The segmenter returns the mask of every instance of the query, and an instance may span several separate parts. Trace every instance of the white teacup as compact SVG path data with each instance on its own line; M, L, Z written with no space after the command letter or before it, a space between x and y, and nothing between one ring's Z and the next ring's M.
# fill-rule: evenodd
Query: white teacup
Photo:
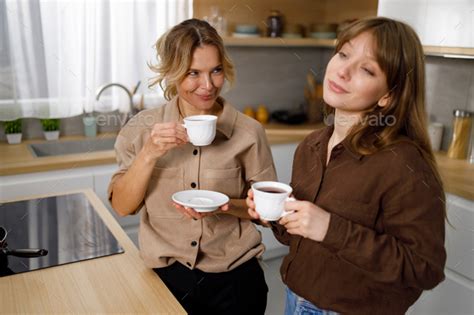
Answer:
M292 213L292 211L285 211L285 201L293 201L296 199L288 197L292 192L292 188L288 185L282 183L271 181L255 182L251 187L253 191L256 210L261 219L268 221L275 221L288 214Z
M184 122L183 126L186 128L187 134L189 138L191 143L196 146L205 146L211 144L214 139L216 134L216 130L217 116L211 115L195 115L184 118Z

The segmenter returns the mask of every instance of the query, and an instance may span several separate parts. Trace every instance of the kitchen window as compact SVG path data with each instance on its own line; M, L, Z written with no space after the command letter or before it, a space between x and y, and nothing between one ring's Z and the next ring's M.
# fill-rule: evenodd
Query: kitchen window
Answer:
M100 0L96 1L78 0L73 1L59 0L34 0L30 1L0 0L0 120L9 120L21 117L70 117L93 111L128 110L128 99L124 92L118 89L110 89L111 97L103 97L106 102L96 103L95 94L97 87L105 83L120 82L131 89L141 79L141 90L151 94L147 88L148 80L154 74L148 69L147 62L155 62L155 51L153 46L158 37L172 26L192 16L192 0Z

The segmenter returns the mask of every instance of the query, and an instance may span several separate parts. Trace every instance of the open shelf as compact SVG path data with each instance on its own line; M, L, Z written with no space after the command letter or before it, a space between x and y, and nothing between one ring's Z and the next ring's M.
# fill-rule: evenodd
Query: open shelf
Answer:
M283 47L281 48L290 47L311 47L334 48L336 43L336 39L325 39L303 38L280 38L258 37L241 38L237 37L224 37L224 42L226 46L231 47ZM449 58L459 58L474 59L474 48L454 47L432 46L422 46L426 55L433 56L437 56Z
M425 55L434 56L438 56L448 58L457 58L470 59L474 59L474 48L455 47L433 46L423 46L425 54Z
M300 47L322 47L333 48L335 45L335 39L325 39L303 38L280 38L258 37L247 38L231 37L224 37L224 42L226 46L233 47Z

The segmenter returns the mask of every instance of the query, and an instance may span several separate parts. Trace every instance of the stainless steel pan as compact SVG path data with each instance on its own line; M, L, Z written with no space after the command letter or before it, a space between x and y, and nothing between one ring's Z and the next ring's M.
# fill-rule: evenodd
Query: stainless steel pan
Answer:
M7 236L8 234L7 230L3 227L0 227L0 255L4 255L7 256L9 255L18 257L31 258L45 256L49 253L46 249L11 249L13 250L8 249L8 245L6 241Z

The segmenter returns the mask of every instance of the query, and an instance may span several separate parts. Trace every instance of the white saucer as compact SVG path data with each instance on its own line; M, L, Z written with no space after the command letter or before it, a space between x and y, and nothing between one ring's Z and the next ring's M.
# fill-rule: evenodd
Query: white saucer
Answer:
M178 204L187 207L192 208L198 212L210 212L214 211L219 207L229 202L229 197L224 194L217 192L206 190L184 190L176 193L172 195L172 200Z

